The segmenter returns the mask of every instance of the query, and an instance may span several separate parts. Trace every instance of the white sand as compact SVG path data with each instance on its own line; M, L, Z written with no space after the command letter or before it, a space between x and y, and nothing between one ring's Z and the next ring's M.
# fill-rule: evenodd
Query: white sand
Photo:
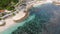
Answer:
M13 20L11 19L13 18L9 18L4 21L6 21L6 25L4 26L0 26L0 32L4 31L5 30L14 24L15 24Z
M16 24L13 20L13 18L17 20L18 19L20 19L25 16L26 13L22 12L24 11L21 11L17 14L16 15L16 16L8 18L4 21L6 21L6 25L4 26L0 26L0 32L1 32L14 25L15 24Z
M22 11L20 11L19 14L15 14L17 15L13 17L13 20L18 21L16 20L20 20L23 16L24 17L26 13L25 13Z
M34 8L35 7L38 5L40 5L48 3L52 3L54 1L48 0L44 1L38 1L34 3L33 4Z

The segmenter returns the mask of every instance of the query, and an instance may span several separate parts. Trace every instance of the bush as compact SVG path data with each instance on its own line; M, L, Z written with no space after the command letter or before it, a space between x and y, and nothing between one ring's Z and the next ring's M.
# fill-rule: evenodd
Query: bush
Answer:
M13 13L13 16L15 16L15 13Z

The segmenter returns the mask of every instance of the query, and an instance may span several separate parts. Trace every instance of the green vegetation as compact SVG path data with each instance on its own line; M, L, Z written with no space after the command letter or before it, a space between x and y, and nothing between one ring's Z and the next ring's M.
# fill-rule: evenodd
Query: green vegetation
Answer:
M14 5L17 3L18 3L19 0L0 0L0 11L2 9L13 10L14 9Z
M15 13L13 13L13 16L15 16Z

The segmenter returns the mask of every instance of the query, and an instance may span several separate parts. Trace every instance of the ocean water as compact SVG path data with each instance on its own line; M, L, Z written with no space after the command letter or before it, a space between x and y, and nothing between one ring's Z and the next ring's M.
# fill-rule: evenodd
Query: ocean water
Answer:
M60 6L55 5L51 3L47 3L47 4L40 5L35 7L33 7L29 10L30 14L28 17L29 18L26 18L23 22L19 23L18 23L15 25L9 28L5 31L1 32L1 34L60 34Z

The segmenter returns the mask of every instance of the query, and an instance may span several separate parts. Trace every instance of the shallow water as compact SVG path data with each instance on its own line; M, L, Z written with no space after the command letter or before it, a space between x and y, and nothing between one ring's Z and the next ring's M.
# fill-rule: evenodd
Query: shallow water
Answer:
M5 31L1 32L0 34L10 34L15 30L18 28L16 27L23 26L24 23L29 21L33 19L34 19L35 15L30 15L32 16L28 17L28 19L27 19L22 22L18 23L13 26L12 26Z
M29 11L30 13L29 17L22 22L21 23L17 23L17 24L9 28L5 31L4 31L0 33L7 34L60 34L60 6L56 6L56 5L50 3L49 5L49 3L47 4L40 5L36 7L32 7ZM22 29L21 30L21 28L22 28ZM9 31L9 32L8 33L8 31Z

